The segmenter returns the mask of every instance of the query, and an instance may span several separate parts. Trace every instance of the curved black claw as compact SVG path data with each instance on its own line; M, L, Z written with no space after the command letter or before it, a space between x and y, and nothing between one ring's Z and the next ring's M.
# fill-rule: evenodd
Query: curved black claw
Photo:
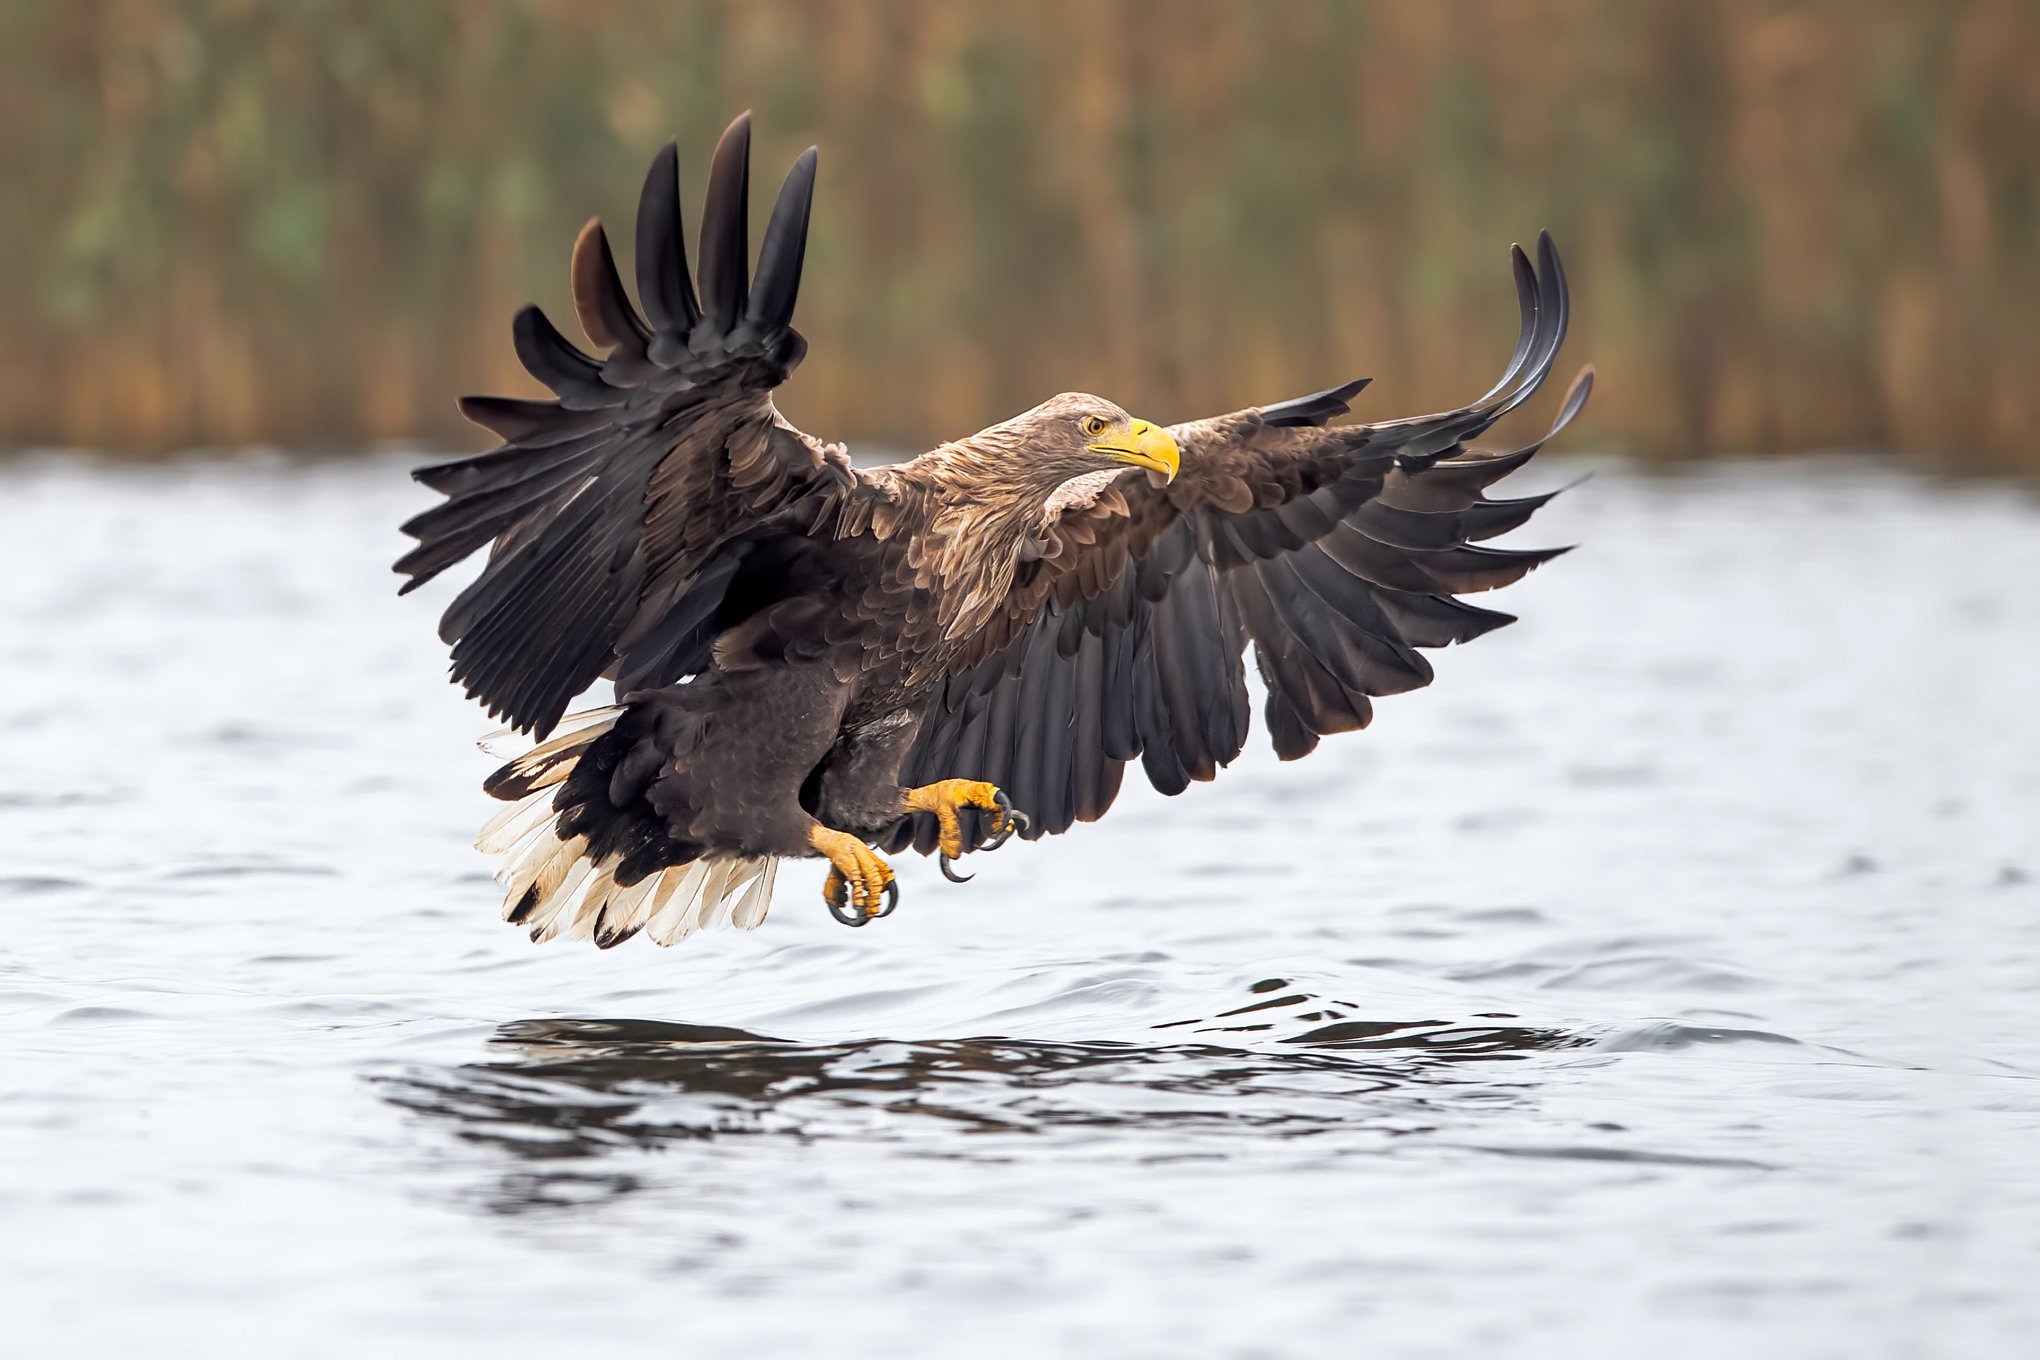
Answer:
M1003 790L995 791L994 800L999 830L969 848L974 851L994 850L1004 845L1016 831L1025 830L1030 826L1029 818L1013 806L1009 797ZM955 871L956 860L944 853L939 856L940 869L945 878L954 883L966 883L974 879L974 875L962 875Z
M825 902L830 915L841 924L854 928L860 928L871 920L861 910L851 905L849 900L850 896L847 880L837 879L833 891L825 889Z
M995 804L1001 814L1000 829L995 835L983 841L975 849L982 851L990 851L1001 847L1018 831L1030 828L1031 822L1027 815L1012 806L1010 797L1001 789L995 796Z
M888 916L897 908L900 890L896 879L885 884L885 902L877 913L868 914L850 902L847 881L834 893L825 893L825 902L830 915L840 923L853 928L861 928L871 921Z

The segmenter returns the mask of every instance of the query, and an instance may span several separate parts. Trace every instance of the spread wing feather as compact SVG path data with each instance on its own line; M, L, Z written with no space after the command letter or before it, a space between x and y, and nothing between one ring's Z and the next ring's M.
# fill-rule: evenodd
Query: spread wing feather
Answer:
M1323 735L1367 726L1373 698L1424 686L1433 676L1423 651L1469 640L1514 620L1455 598L1509 583L1563 550L1494 549L1481 542L1522 525L1550 496L1489 500L1486 489L1524 464L1580 411L1591 389L1591 369L1580 373L1547 434L1523 448L1497 456L1464 446L1529 398L1547 379L1567 330L1569 302L1562 264L1548 236L1540 236L1535 265L1520 248L1510 252L1522 323L1504 376L1476 402L1450 411L1378 424L1329 427L1365 385L1363 380L1274 405L1173 427L1183 464L1173 484L1129 473L1119 500L1102 497L1045 529L1045 549L1017 575L1006 613L942 683L902 768L906 785L960 776L997 782L1033 821L1028 836L1058 833L1104 814L1135 757L1156 789L1173 794L1214 774L1242 751L1250 726L1243 654L1250 650L1266 688L1264 716L1275 751L1286 760L1308 753ZM894 827L889 844L932 851L935 823L917 814Z
M817 164L812 148L796 160L767 223L754 286L748 277L749 117L733 121L714 153L703 211L699 298L689 272L680 219L677 153L670 144L653 159L636 220L636 274L643 315L631 302L600 223L584 228L572 256L571 279L576 316L601 359L580 351L535 306L518 313L512 337L519 360L555 399L465 398L462 413L504 441L493 451L420 469L415 477L447 498L403 526L419 545L396 564L410 591L488 543L488 564L442 616L441 635L452 647L454 679L514 728L547 733L577 693L605 674L627 689L670 683L704 666L718 610L746 558L777 533L800 533L859 482L840 446L823 446L784 422L770 395L802 359L806 343L792 328Z

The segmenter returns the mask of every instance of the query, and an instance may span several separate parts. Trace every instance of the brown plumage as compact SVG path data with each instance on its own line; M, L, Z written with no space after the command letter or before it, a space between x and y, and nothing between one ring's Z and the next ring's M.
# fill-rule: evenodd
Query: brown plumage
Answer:
M490 452L422 469L416 477L448 498L404 526L420 545L397 563L412 589L487 543L489 562L442 617L456 680L514 729L548 737L575 696L600 677L613 680L619 704L498 771L489 792L518 804L484 832L484 845L507 852L508 915L538 936L587 935L609 945L642 929L667 943L706 923L761 920L776 858L822 854L832 860L831 909L857 925L877 914L892 873L867 845L960 855L993 831L1046 835L1104 814L1132 760L1166 794L1211 777L1242 750L1250 726L1244 655L1250 649L1266 688L1265 721L1277 753L1291 759L1371 719L1371 698L1428 684L1427 649L1467 640L1512 620L1454 597L1509 583L1556 554L1479 545L1525 522L1546 497L1490 501L1483 492L1539 450L1476 454L1464 445L1528 398L1546 379L1566 330L1567 291L1556 249L1540 236L1536 263L1512 247L1522 331L1503 379L1475 404L1425 417L1332 427L1366 382L1159 430L1098 397L1072 393L901 464L867 470L783 420L770 396L807 350L791 326L814 183L815 151L797 161L767 222L755 280L746 280L749 116L725 132L710 169L695 279L680 232L677 159L670 145L655 159L638 211L634 307L599 223L583 230L571 259L575 312L601 359L572 347L535 307L515 319L516 353L556 400L465 399L461 410L504 441ZM1553 434L1585 404L1592 374L1584 370L1561 405Z

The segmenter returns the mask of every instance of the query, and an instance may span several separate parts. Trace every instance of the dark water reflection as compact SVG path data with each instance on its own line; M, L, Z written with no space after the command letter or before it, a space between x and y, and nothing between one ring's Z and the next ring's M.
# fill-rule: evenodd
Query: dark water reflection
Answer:
M1467 1083L1466 1063L1499 1062L1583 1042L1550 1029L1355 1022L1368 1037L1331 1037L1303 1051L1267 1053L1193 1044L1151 1047L1127 1043L1044 1042L991 1037L913 1042L874 1040L835 1044L801 1044L724 1028L642 1020L546 1019L508 1023L490 1043L497 1056L439 1074L420 1072L379 1078L393 1103L456 1122L461 1134L537 1155L592 1156L623 1143L764 1133L810 1137L862 1132L873 1109L891 1116L872 1136L902 1137L900 1120L929 1119L965 1132L1036 1132L1067 1125L1241 1131L1260 1136L1307 1136L1366 1121L1368 1097L1395 1093L1403 1106L1422 1103L1421 1090ZM1332 1108L1286 1110L1285 1096L1325 1100ZM1393 1053L1400 1061L1363 1061L1359 1052Z
M551 1210L646 1189L629 1156L675 1142L763 1136L796 1140L850 1138L941 1147L948 1156L1006 1158L1015 1150L981 1136L1128 1133L1135 1157L1152 1150L1157 1139L1176 1140L1174 1155L1223 1156L1226 1140L1408 1135L1435 1132L1442 1106L1458 1097L1493 1103L1534 1098L1531 1082L1510 1082L1480 1068L1586 1042L1558 1031L1520 1026L1346 1021L1297 1036L1287 1050L1268 1052L1191 1043L1049 1042L1004 1038L804 1044L717 1026L625 1019L535 1019L504 1024L490 1042L490 1060L437 1070L417 1069L372 1078L390 1103L446 1125L460 1138L506 1154L500 1173L480 1198L495 1213Z

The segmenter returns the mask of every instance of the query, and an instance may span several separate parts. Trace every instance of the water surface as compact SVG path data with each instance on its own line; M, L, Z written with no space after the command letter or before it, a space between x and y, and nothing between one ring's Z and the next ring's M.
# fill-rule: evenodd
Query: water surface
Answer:
M424 502L395 465L186 464L139 471L50 458L0 470L0 1275L12 1350L87 1355L1295 1356L2023 1356L2040 1317L2040 594L2040 508L2003 488L1934 486L1843 463L1750 466L1652 481L1606 467L1518 538L1587 545L1499 597L1524 623L1442 657L1433 689L1381 702L1375 726L1285 767L1259 749L1178 800L1131 791L1105 824L986 857L967 888L906 862L900 912L857 933L825 918L816 867L785 874L767 926L659 948L536 947L495 919L499 895L468 841L485 815L483 718L447 686L432 623L448 589L394 598L395 523Z

